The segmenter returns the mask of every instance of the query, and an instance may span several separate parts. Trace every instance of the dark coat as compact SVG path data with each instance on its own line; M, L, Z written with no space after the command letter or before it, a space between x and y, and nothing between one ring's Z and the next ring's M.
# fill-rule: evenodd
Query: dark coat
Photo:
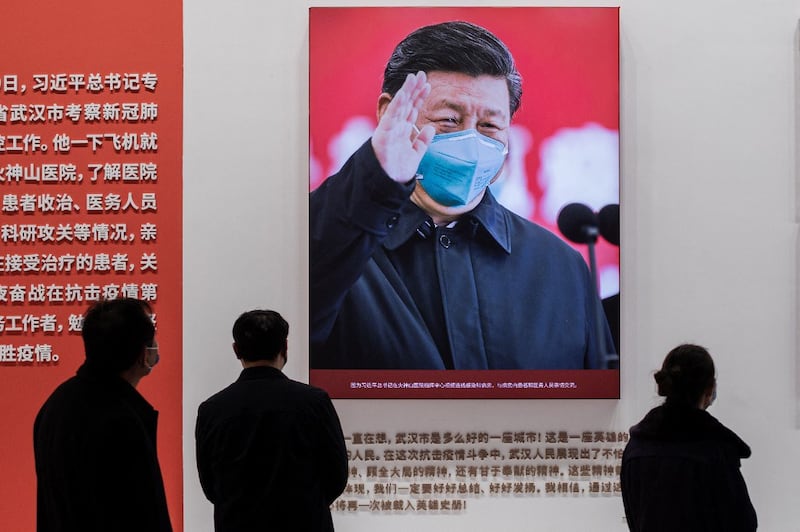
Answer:
M37 532L168 532L172 530L156 448L157 412L130 384L118 376L98 373L84 363L75 376L59 386L40 409L34 424L34 449L37 479Z
M409 199L414 186L395 183L383 171L368 140L348 161L342 169L310 194L310 266L311 368L322 369L563 369L606 368L604 355L615 349L584 258L553 233L505 209L488 190L480 203L453 227L434 227L429 217ZM601 336L597 334L595 314L600 321Z
M196 454L200 481L207 498L214 504L215 532L248 532L273 530L305 532L332 531L333 527L329 506L343 492L348 476L347 456L341 425L330 398L323 390L289 379L280 370L270 367L253 367L242 370L238 380L200 405L196 425Z
M750 532L757 529L757 518L740 471L740 459L750 457L750 449L739 437L704 410L667 403L650 411L640 423L631 428L629 442L624 452L621 471L622 493L629 529L634 532Z

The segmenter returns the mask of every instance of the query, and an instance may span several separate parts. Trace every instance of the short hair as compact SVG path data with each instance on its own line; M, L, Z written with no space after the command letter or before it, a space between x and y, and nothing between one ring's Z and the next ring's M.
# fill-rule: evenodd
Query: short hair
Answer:
M683 344L674 348L667 354L660 370L655 373L654 377L658 387L658 395L666 397L667 402L694 406L698 404L704 393L715 383L715 368L712 358L707 350L703 347L691 344Z
M238 317L233 326L232 331L238 357L246 361L269 360L274 360L285 350L289 327L287 321L277 312L270 310L262 310L258 309L245 312Z
M519 107L522 93L522 78L515 65L513 57L504 43L489 31L472 23L461 21L450 21L420 28L409 34L397 45L385 67L382 91L393 96L400 88L408 75L423 71L427 73L434 71L452 72L465 74L475 77L486 75L505 79L509 90L510 113L512 117Z
M115 299L98 301L89 308L83 316L82 335L87 363L98 370L109 373L119 373L133 367L146 346L152 345L155 335L155 327L151 317L152 309L147 302L132 298Z

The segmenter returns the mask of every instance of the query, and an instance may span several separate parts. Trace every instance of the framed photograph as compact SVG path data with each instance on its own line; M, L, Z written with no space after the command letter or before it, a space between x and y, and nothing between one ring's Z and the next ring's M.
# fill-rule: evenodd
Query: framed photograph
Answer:
M617 8L532 7L470 8L310 8L310 381L337 398L619 398L619 21ZM416 157L399 150L424 145ZM396 142L387 140L387 131L401 132ZM412 94L414 83L430 86Z

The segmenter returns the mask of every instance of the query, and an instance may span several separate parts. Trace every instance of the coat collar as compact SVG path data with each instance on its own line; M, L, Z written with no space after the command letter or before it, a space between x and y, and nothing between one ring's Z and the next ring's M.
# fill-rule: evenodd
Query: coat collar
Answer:
M736 448L740 458L746 458L750 456L751 452L749 447L741 438L706 411L698 408L668 402L651 410L638 424L631 428L631 436L649 440L660 441L681 442L710 440L729 444Z
M488 188L481 202L471 211L461 216L458 224L467 223L482 229L490 238L494 242L507 253L511 253L511 234L509 214L496 200ZM430 219L427 214L411 201L407 201L401 208L400 217L397 224L384 241L383 246L388 250L395 250L417 234L417 229Z
M94 388L104 390L116 397L120 398L148 419L152 417L157 416L157 412L149 402L140 394L138 390L127 381L118 375L100 370L89 363L84 363L76 372L77 378L82 380Z
M237 381L242 381L262 379L289 379L282 371L276 368L269 366L256 366L248 368L243 368Z

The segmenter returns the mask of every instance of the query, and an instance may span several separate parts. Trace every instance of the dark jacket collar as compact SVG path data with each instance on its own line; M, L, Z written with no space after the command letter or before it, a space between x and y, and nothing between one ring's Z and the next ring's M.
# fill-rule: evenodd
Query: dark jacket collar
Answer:
M732 445L742 459L750 456L751 452L749 447L741 438L706 411L695 407L670 403L665 403L650 411L638 424L631 428L631 436L648 440L670 442L680 442L715 441Z
M488 188L481 202L471 211L460 218L459 223L475 224L484 230L498 246L508 253L511 253L511 232L508 212L498 203ZM401 209L399 220L383 243L384 247L389 250L396 249L417 234L417 229L430 217L412 202L407 200Z
M157 417L157 412L149 402L139 393L137 389L119 375L105 371L92 365L91 363L85 362L76 372L77 378L82 380L95 389L105 390L103 392L119 398L136 411L142 419L154 424Z
M256 366L248 368L244 368L241 372L236 382L240 381L262 379L288 379L288 377L279 369L269 366Z

